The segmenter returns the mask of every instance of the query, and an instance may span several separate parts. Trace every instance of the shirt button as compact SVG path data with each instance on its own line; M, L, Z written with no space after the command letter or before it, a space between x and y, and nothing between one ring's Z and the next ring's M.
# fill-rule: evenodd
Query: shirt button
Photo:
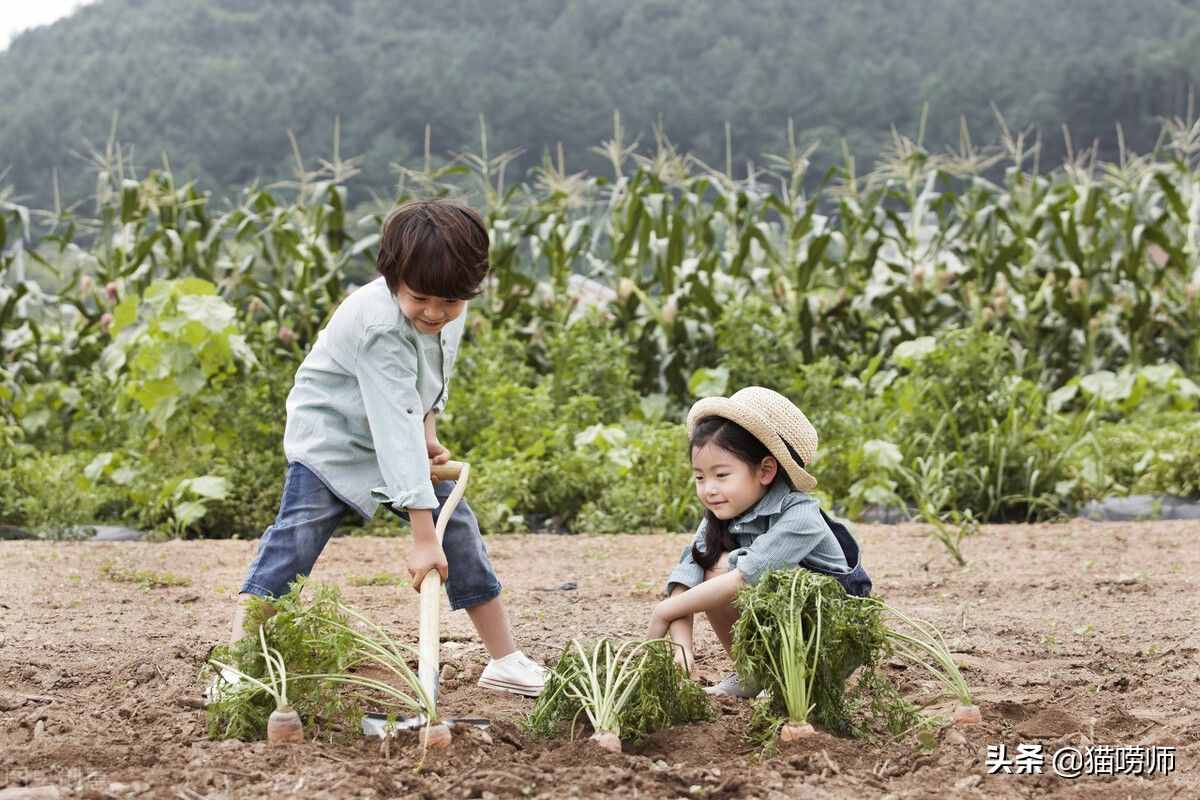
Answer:
M410 408L406 410L408 414L412 414L414 409Z

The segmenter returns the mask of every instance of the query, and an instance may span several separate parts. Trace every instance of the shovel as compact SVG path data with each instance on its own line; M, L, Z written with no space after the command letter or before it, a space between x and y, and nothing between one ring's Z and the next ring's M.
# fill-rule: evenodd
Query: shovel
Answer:
M439 660L439 627L441 579L437 570L431 569L425 574L420 585L420 600L418 666L418 676L423 687L436 706L438 693L440 667ZM433 476L439 481L456 480L456 485L440 510L435 528L435 536L440 547L448 523L465 492L470 472L469 463L451 461L431 468ZM437 725L430 726L422 733L428 741L449 741L449 728L456 725L468 725L485 728L490 724L488 720L473 718L446 719ZM377 714L365 714L362 723L363 734L384 737L387 717ZM393 726L394 730L416 729L428 726L428 720L422 715L396 721Z

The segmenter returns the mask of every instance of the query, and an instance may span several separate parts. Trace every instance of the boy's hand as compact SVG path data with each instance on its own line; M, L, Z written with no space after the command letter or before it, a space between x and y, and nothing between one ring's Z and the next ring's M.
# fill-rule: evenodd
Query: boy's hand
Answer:
M444 583L448 577L448 563L442 547L435 542L430 544L425 544L414 542L408 553L407 562L407 568L410 576L412 588L416 591L420 592L420 585L427 572L435 568Z
M443 464L447 463L450 459L450 451L435 439L427 440L427 452L431 466Z

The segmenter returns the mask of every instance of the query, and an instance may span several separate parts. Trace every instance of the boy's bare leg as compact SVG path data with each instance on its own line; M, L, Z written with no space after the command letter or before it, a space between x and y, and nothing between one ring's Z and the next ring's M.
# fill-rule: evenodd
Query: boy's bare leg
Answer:
M489 653L493 659L499 659L512 653L517 649L513 638L509 619L503 601L498 596L481 604L466 609L467 613Z
M244 629L245 618L247 613L249 600L256 596L249 593L239 593L238 600L230 631L230 644L235 644L247 635Z

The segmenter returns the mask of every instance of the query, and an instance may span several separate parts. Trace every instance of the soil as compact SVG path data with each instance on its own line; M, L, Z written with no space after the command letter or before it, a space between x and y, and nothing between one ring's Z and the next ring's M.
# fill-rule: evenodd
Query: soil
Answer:
M309 729L306 743L287 747L207 739L197 674L211 647L226 635L237 587L257 543L248 541L50 543L0 542L0 797L76 797L252 798L265 797L796 797L1145 798L1200 797L1200 586L1200 527L1196 522L1094 523L1078 520L1054 525L987 527L963 545L969 566L959 569L919 525L858 527L874 586L890 603L937 624L958 656L984 718L980 726L941 726L935 738L846 739L822 732L766 753L745 741L749 704L723 699L717 721L666 730L618 755L601 750L585 737L538 740L519 726L533 701L476 687L485 656L464 613L443 614L441 707L445 713L493 720L485 734L459 728L450 749L422 756L414 736L388 742ZM689 537L682 535L564 536L532 535L488 539L522 649L545 664L573 637L640 637L669 567ZM332 541L312 577L341 585L348 600L415 643L418 595L404 586L354 586L353 577L402 571L403 539L343 538ZM1055 774L1049 756L1060 747L1091 745L1176 747L1171 774L1063 778ZM1043 775L987 774L987 745L1037 744L1046 748ZM948 720L954 706L926 676L896 664L887 667L909 695ZM731 668L706 623L698 620L698 664L704 680L716 681ZM149 589L112 580L104 564L185 576L191 585Z

